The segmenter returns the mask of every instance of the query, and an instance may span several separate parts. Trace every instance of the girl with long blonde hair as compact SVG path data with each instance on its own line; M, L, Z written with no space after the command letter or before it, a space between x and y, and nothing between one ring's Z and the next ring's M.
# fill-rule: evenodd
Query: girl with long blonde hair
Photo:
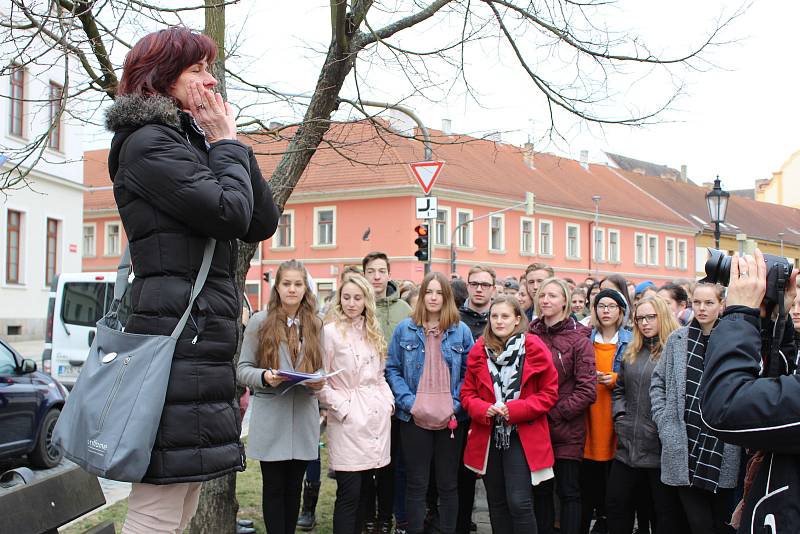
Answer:
M616 384L612 394L612 415L617 439L617 447L610 470L606 496L608 529L610 534L631 534L634 523L634 510L637 499L637 488L649 487L654 507L656 532L687 532L682 509L676 489L661 483L661 445L658 432L651 415L650 387L653 373L667 340L672 332L678 328L677 322L667 303L660 296L644 297L634 305L633 313L634 333L618 372Z
M319 431L319 407L317 395L325 383L324 379L317 381L289 379L284 372L316 373L322 371L322 322L317 316L316 298L310 289L308 274L302 263L292 260L281 263L277 271L267 310L253 314L246 327L237 372L240 383L253 388L252 415L247 450L248 457L260 461L262 473L262 505L267 534L285 534L294 533L299 511L303 476L308 463L318 457Z
M356 534L361 533L366 494L360 490L379 470L388 468L390 460L391 415L394 409L394 397L384 377L384 363L386 352L386 343L375 313L375 299L371 285L362 275L349 273L338 292L330 314L330 322L324 326L324 369L330 376L320 393L320 401L328 410L328 427L329 467L336 472L337 490L332 529L336 533ZM392 490L391 485L379 485L379 491ZM394 495L378 496L391 502Z

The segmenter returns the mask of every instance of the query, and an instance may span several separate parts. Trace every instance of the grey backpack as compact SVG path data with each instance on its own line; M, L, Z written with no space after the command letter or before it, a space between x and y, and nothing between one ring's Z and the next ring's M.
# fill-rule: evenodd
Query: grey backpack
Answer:
M126 333L118 318L119 307L129 284L128 279L131 271L130 252L127 248L118 268L113 301L108 312L97 324L97 332L84 365L54 429L53 442L64 451L64 455L90 473L113 480L133 482L140 482L147 472L165 400L173 355L177 341L189 318L192 307L206 280L214 252L216 241L210 238L206 245L202 262L186 310L170 336Z

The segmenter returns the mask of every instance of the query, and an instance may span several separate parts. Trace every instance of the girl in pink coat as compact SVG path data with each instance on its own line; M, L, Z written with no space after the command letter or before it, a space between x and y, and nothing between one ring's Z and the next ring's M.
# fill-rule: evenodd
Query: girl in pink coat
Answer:
M384 363L386 352L386 343L375 315L375 301L372 289L366 279L356 273L347 277L337 295L336 302L329 315L330 322L324 326L323 365L329 377L319 395L319 400L328 410L328 428L329 466L336 471L337 491L334 511L333 528L334 534L360 534L364 519L359 512L363 510L361 489L363 480L373 478L377 469L387 469L390 462L391 417L394 407L394 397L384 377ZM394 497L388 495L388 503Z

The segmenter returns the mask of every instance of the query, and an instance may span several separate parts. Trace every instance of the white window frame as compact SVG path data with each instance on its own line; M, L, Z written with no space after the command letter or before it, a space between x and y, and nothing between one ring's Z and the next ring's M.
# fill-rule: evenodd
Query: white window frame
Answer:
M647 249L648 245L647 240L647 235L643 233L636 232L634 235L634 261L635 265L647 265ZM642 241L642 252L641 257L639 257L638 250L638 244L640 237Z
M91 253L87 252L85 245L85 241L86 237L84 233L82 236L82 241L81 245L83 257L87 258L92 257L96 257L97 251L97 223L84 223L82 226L84 232L86 228L92 228L93 232Z
M122 227L121 222L108 221L104 223L104 256L120 256L122 253ZM120 249L115 252L109 250L109 227L111 227L115 225L118 229L118 247Z
M434 246L445 247L449 247L452 229L451 222L451 211L450 207L443 207L441 206L437 208L437 217L434 221L434 229L433 242ZM445 232L444 241L440 242L438 238L438 226L439 228L438 216L440 212L446 213L444 224Z
M520 219L520 254L523 256L534 256L536 252L536 226L534 218L522 216ZM531 241L529 249L525 250L523 239L523 229L525 223L530 223L530 231Z
M594 227L592 233L592 248L593 246L592 257L595 262L606 262L606 230L602 227ZM600 244L598 248L596 239L598 232L600 236Z
M581 238L580 225L573 223L565 223L565 257L569 260L581 260ZM576 229L576 255L570 255L570 229Z
M618 264L621 263L621 249L622 251L621 242L621 232L616 229L608 229L607 235L608 249L608 254L607 258L610 263ZM611 235L616 235L616 257L612 252Z
M295 223L296 219L295 214L295 210L291 209L285 209L280 215L286 215L290 217L289 231L290 233L290 244L279 244L277 237L280 233L276 226L276 232L271 240L271 249L281 250L292 249L295 247Z
M336 206L318 206L313 209L313 244L312 248L331 248L336 246L337 215ZM332 211L333 215L332 222L332 230L331 243L321 244L319 241L319 213L326 211Z
M474 244L473 223L471 222L466 224L463 230L456 231L456 249L474 249ZM456 208L455 224L459 225L460 215L463 214L467 215L467 220L472 220L474 216L472 209ZM461 238L461 232L465 232L467 244L463 244Z
M647 265L652 266L659 266L659 235L649 234L648 233L646 242L647 244L646 253L647 251ZM651 249L650 243L654 238L655 244L652 248L655 252L655 257L654 259L650 253Z
M495 214L489 216L488 220L489 228L488 243L488 247L490 252L494 252L505 253L505 214ZM496 219L500 219L500 248L494 248L492 241L492 222Z
M539 246L538 251L538 255L544 257L553 257L554 253L553 246L553 232L554 226L552 220L543 219L539 219L537 230L538 230L538 240ZM549 230L548 239L545 241L542 237L542 225L549 225ZM546 253L544 250L542 245L546 245L548 249Z
M665 237L665 267L674 269L677 265L677 246L676 239L671 237ZM670 243L672 246L672 258L670 258L669 249Z
M677 265L678 269L683 270L687 270L688 264L688 241L685 239L678 239L677 242L676 256L677 258ZM683 249L683 253L681 255L681 245Z

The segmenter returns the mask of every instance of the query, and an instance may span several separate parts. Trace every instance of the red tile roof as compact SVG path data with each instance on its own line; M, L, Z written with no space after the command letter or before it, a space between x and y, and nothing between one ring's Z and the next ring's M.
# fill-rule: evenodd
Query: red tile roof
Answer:
M535 153L533 170L526 164L522 149L512 145L457 135L447 136L438 131L431 131L434 159L447 161L433 189L446 189L505 199L522 201L527 190L535 193L536 204L594 213L593 195L601 195L600 210L602 214L691 228L695 227L677 212L655 200L644 191L625 179L627 172L592 163L586 168L576 161L544 153ZM382 129L377 129L367 121L333 125L295 188L295 192L324 192L371 189L417 184L407 163L424 160L422 142ZM272 173L288 143L285 139L277 140L264 134L239 136L241 140L253 146L265 177ZM86 152L85 184L109 185L105 163L107 150ZM114 207L113 196L108 192L87 193L86 210ZM282 134L287 138L293 132L285 129Z
M785 206L753 200L735 195L730 196L725 225L720 228L722 234L733 235L744 232L748 237L774 242L779 240L778 233L783 231L785 244L800 245L800 210ZM707 189L695 185L662 178L625 172L624 176L631 182L660 200L690 221L699 229L708 230L714 228L708 223L709 217L705 196Z

